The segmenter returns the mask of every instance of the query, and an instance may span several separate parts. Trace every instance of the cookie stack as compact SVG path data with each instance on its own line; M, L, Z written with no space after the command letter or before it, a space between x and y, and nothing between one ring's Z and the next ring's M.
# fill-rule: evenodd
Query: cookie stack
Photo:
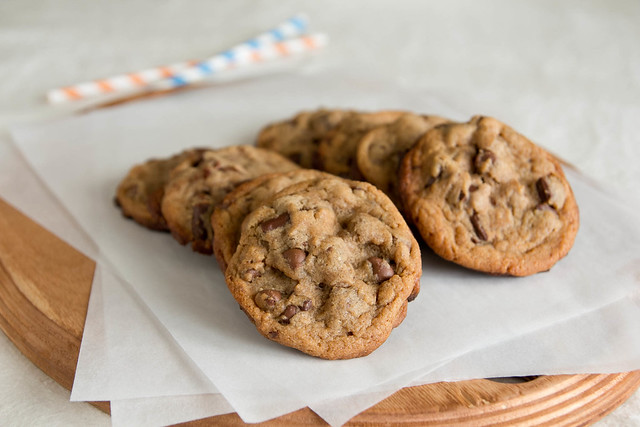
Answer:
M208 254L213 252L223 271L230 291L261 334L272 340L314 356L329 359L345 359L367 355L381 345L406 316L408 302L418 296L421 271L421 260L419 246L395 205L379 190L369 183L344 179L321 171L302 168L274 151L250 146L232 146L219 149L192 149L165 159L154 159L133 167L117 188L116 200L125 215L153 230L168 230L180 244L190 244L195 251Z
M206 255L213 253L225 275L228 289L263 337L327 360L366 356L381 345L406 316L408 303L418 295L422 264L419 246L407 224L412 222L435 253L462 266L487 273L521 276L547 270L570 250L578 228L578 207L557 159L496 119L478 116L463 124L440 117L396 111L366 112L321 109L302 113L263 128L257 138L257 146L231 146L220 149L194 148L165 159L153 159L132 168L117 188L116 200L124 215L151 229L169 231L178 242Z

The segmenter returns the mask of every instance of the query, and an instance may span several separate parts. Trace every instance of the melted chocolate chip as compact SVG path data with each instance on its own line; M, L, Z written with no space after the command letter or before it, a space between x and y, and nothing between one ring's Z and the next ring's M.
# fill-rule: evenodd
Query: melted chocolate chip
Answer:
M282 315L290 319L291 318L296 314L298 313L299 309L297 306L293 305L288 305L285 309Z
M431 186L436 180L436 178L430 176L427 181L425 185L425 188L427 188Z
M309 311L312 307L313 309L313 304L311 300L305 300L301 306L299 307L301 311Z
M481 174L486 173L489 169L496 161L496 155L492 151L485 149L478 149L477 153L473 160L473 165L476 173Z
M284 324L288 324L290 323L290 319L294 316L299 312L299 308L297 306L293 305L288 305L280 317L279 323Z
M258 307L265 311L269 311L273 310L281 299L282 295L279 291L272 289L267 289L259 292L255 295L254 300Z
M292 153L288 155L288 158L292 161L297 164L300 164L302 160L302 156L301 153Z
M210 215L210 210L212 206L210 203L198 203L193 206L192 219L192 232L194 239L199 240L208 240L208 232L205 224L206 217Z
M483 241L487 241L488 237L485 231L480 222L479 216L475 211L474 213L470 218L473 227L476 234L479 239Z
M379 283L387 280L392 277L395 273L391 265L386 261L378 257L372 257L367 260L371 263L373 273Z
M161 208L162 200L164 196L164 188L159 188L149 194L148 199L146 204L148 212L152 214L155 220L164 221L161 212Z
M278 228L282 226L288 222L290 217L289 218L289 213L285 212L277 217L267 220L263 221L260 225L263 232L267 232Z
M292 248L283 252L282 254L285 259L288 263L290 267L294 270L304 263L306 256L306 252L301 249L297 248Z
M191 162L191 167L196 168L198 168L201 164L203 160L203 156L202 153L198 153L197 157Z
M543 176L536 181L536 189L538 193L540 200L544 203L548 202L551 198L551 193L550 188L547 181Z

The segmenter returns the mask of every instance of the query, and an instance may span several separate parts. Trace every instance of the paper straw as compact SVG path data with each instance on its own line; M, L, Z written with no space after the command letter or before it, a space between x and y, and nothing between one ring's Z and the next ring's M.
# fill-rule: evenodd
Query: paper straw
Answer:
M211 60L182 62L166 66L153 68L133 73L119 75L109 78L51 90L47 94L48 103L57 104L104 94L141 88L174 76L194 66L210 62ZM243 51L258 50L269 44L279 43L287 39L306 34L308 21L305 15L300 14L290 18L278 26L230 49L215 57L222 55L231 58L244 55Z
M199 82L214 74L234 68L307 52L324 47L328 42L328 35L319 33L275 43L267 43L258 47L246 48L246 47L234 49L231 55L229 51L197 64L175 75L150 86L153 90L168 90Z

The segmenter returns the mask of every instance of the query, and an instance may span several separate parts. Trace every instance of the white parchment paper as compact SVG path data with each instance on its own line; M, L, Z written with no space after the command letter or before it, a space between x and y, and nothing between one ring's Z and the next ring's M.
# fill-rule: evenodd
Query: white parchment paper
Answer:
M318 402L367 390L482 347L521 335L594 310L624 297L637 287L637 257L640 242L632 214L619 201L609 198L575 173L568 173L580 205L582 225L573 251L549 272L521 279L490 277L467 271L438 259L427 250L423 253L424 267L421 296L410 305L408 317L383 346L367 358L332 362L315 359L262 339L236 307L212 258L197 255L178 245L167 234L153 233L121 217L111 202L116 184L132 165L151 157L168 155L190 146L220 146L252 142L257 130L268 121L286 117L301 109L321 106L378 109L400 108L464 119L429 94L406 93L379 82L324 74L275 77L190 93L14 130L14 138L30 164L98 245L104 257L132 287L176 341L246 422L263 420Z

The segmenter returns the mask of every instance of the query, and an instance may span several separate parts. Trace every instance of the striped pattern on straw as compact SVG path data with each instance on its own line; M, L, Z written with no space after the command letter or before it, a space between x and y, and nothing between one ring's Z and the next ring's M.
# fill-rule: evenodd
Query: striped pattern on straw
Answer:
M165 90L179 87L199 82L216 73L238 67L297 54L324 47L328 42L328 37L324 34L315 34L284 41L277 43L265 44L257 48L235 50L233 55L222 54L197 64L167 79L151 86L155 89Z
M299 53L326 44L326 37L318 36L300 37L297 42L295 38L307 33L308 21L305 15L299 14L287 20L276 27L238 45L220 54L206 60L182 62L165 66L148 69L133 73L118 75L110 78L77 84L72 86L55 89L48 92L47 97L49 103L56 104L92 97L109 93L128 91L144 88L155 89L164 89L182 86L224 69L256 62L259 58L263 60L279 57L284 55L273 55L268 52L274 48L293 53ZM308 49L300 49L298 45L306 42ZM196 80L195 75L200 75Z

